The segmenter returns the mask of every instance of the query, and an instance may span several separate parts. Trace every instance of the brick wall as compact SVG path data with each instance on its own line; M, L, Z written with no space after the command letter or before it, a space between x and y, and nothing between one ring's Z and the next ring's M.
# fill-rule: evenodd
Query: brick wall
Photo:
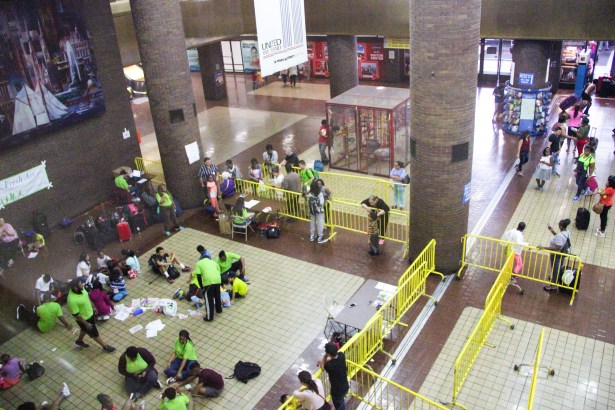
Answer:
M41 210L46 213L52 226L58 223L65 216L76 216L111 196L113 187L112 170L123 165L133 166L135 157L140 155L129 99L126 89L109 2L99 1L83 1L87 27L91 36L98 69L98 77L101 83L105 100L106 111L101 115L52 133L40 136L30 142L0 151L0 180L19 173L46 161L47 173L54 188L41 191L6 207L0 215L17 228L29 227L33 210ZM131 131L132 137L124 141L122 134L124 127Z

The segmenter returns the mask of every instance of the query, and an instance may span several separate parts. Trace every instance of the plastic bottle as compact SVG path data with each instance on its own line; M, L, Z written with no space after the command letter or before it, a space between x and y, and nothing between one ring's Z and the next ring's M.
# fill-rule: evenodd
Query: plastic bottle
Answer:
M143 309L140 308L138 309L137 310L133 312L133 316L137 316L143 313Z

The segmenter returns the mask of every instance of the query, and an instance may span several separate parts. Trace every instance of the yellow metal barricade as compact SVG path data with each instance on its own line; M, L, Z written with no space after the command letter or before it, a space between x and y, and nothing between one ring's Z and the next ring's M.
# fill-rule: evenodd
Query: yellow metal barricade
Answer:
M382 316L377 314L371 318L361 331L352 336L341 348L340 351L345 353L347 359L359 364L366 365L377 352L381 351L392 358L390 354L383 350L383 320Z
M497 319L507 322L511 329L515 327L509 320L502 317L501 312L502 299L508 285L511 275L513 255L511 254L505 264L498 278L491 288L486 302L485 309L478 322L472 331L457 358L454 365L454 383L452 405L460 407L465 409L465 407L458 403L457 399L464 382L471 369L472 365L476 359L481 349L485 345L495 347L487 342L487 338Z
M405 281L406 281L409 276L413 274L417 266L419 266L424 262L430 274L433 273L441 276L443 282L445 279L445 277L442 273L435 271L435 252L436 242L433 238L415 259L408 269L402 275L398 281L398 287Z
M148 160L140 157L135 157L135 168L143 173L155 174L155 177L151 180L159 184L165 183L164 173L161 161Z
M541 331L537 348L535 358L533 365L533 372L531 385L528 406L528 410L533 410L533 405L536 387L537 383L541 357L542 349L544 334L544 328L542 328Z
M493 271L501 271L512 246L521 249L522 269L514 275L519 278L523 278L568 290L571 292L570 305L572 305L578 288L578 280L581 275L576 274L574 282L568 285L561 283L559 276L568 270L582 272L582 260L577 256L550 250L540 249L536 247L519 245L497 239L468 234L462 238L463 250L461 266L457 276L460 277L464 268L470 266ZM467 243L473 243L470 248Z

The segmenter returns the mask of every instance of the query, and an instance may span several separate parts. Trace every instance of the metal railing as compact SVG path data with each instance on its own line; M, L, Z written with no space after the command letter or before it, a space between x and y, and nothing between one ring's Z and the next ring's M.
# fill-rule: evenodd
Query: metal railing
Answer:
M561 289L567 289L571 294L570 305L573 304L578 288L578 282L580 275L576 273L574 282L568 285L561 282L560 277L561 273L570 270L581 272L582 266L582 260L577 256L527 245L520 245L497 239L468 234L462 238L463 246L463 251L461 265L457 276L461 278L461 272L468 266L499 272L514 247L521 251L520 255L524 265L519 272L514 274L517 278L529 279L533 281L556 286ZM469 241L473 243L470 249L466 248Z
M454 365L454 376L452 405L466 409L463 405L459 404L457 400L461 389L482 347L486 345L492 347L496 347L487 342L487 338L497 319L504 321L513 329L514 325L508 319L501 317L501 308L503 296L512 276L513 258L513 254L510 254L491 289L485 303L485 309L478 322L471 333L456 359Z
M542 328L541 331L535 357L533 364L533 372L531 385L528 404L528 410L532 410L533 408L535 392L537 384L538 376L540 365L542 350L543 341L544 335L544 328Z
M165 183L164 173L161 161L148 160L140 157L135 157L135 168L143 173L148 173L156 176L151 180L159 184Z
M427 270L431 273L441 276L443 282L445 279L445 275L435 270L435 250L436 242L433 238L415 259L410 266L398 280L398 284L401 285L414 271L415 267L419 266L421 263L425 262Z

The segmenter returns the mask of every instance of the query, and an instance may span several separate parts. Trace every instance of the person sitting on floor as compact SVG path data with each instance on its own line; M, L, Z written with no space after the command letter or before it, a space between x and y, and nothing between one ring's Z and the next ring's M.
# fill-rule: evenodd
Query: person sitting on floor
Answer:
M249 289L248 285L244 281L239 278L233 273L229 273L224 283L225 287L229 292L232 302L236 298L245 298L246 295Z
M26 232L26 238L28 251L33 252L38 252L46 246L46 241L42 234L37 233L33 230Z
M118 410L118 408L113 401L109 395L103 394L98 394L96 397L101 404L101 410ZM125 402L121 409L122 410L145 410L145 401L142 401L138 406L130 397Z
M2 354L0 357L0 390L6 390L20 382L22 373L25 371L25 363L23 359L15 358L17 357L12 358L7 354Z
M179 273L175 267L176 262L179 265L183 272L189 272L190 268L185 266L175 255L175 253L170 254L165 252L163 247L157 247L156 252L154 256L156 266L160 274L166 277L168 283L173 283L174 279L175 278L179 277ZM171 270L171 273L168 271Z
M185 379L190 376L190 372L189 368L192 362L196 362L197 358L195 347L187 330L184 329L179 332L179 335L175 342L174 347L166 368L163 373L168 376L167 384L171 384Z
M120 357L118 364L118 371L125 379L125 387L132 400L137 400L143 397L153 388L162 388L161 384L158 380L158 373L155 367L156 361L153 355L145 348L138 348L130 345Z
M50 295L51 299L56 299L56 288L55 283L52 277L48 274L45 274L38 278L35 285L36 303L40 303L43 299L43 296L46 294Z
M128 293L126 283L121 272L120 268L114 268L110 273L109 285L113 293L113 300L117 302L124 298Z
M138 274L140 274L141 270L140 263L138 259L134 250L128 250L126 255L126 259L125 263L129 270L134 270Z
M222 375L211 369L201 367L197 361L191 363L189 368L190 372L190 376L180 382L173 383L170 387L179 388L194 381L198 381L196 385L192 390L192 396L216 397L220 396L224 387L224 380Z
M98 268L102 270L107 268L107 261L111 261L113 259L107 255L103 250L99 250L97 258L96 260L97 262Z
M226 252L222 249L215 261L219 266L221 275L231 272L236 272L238 278L249 284L249 280L245 276L246 266L245 259L241 256L235 253L230 252Z
M56 319L60 321L67 330L72 331L74 327L64 318L61 306L56 302L50 300L51 295L47 293L43 294L42 304L36 308L35 313L31 310L28 310L24 304L20 304L17 309L17 320L23 320L32 326L36 326L41 333L49 333L56 325Z
M92 282L92 290L89 294L91 300L93 305L97 312L97 319L101 321L109 320L110 316L109 315L113 313L114 309L114 305L110 299L108 294L103 289L101 282L97 280Z
M165 389L162 395L162 401L160 405L160 410L192 410L194 405L194 400L191 400L189 396L179 392L175 388L169 387Z
M31 401L23 403L16 408L18 410L60 410L60 404L71 394L65 382L62 388L54 400L50 403L45 401L39 405Z

